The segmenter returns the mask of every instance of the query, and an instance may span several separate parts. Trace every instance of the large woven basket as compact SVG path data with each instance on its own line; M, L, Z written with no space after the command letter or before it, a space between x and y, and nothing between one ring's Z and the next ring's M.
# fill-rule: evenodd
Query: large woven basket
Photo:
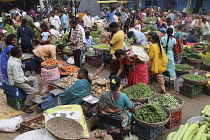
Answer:
M168 119L163 122L155 123L147 123L140 120L135 117L135 115L133 115L134 119L136 122L137 123L145 127L159 127L163 126L168 123L169 120L171 115L170 111L166 108L162 106L163 110L164 109L168 116ZM136 110L144 106L142 105L137 107L136 106Z
M148 99L151 97L155 96L157 92L155 91L157 90L151 89L154 91L154 95L151 96L146 98L130 98L130 93L127 92L127 89L131 88L130 87L126 89L125 92L128 96L133 102L139 102L143 104L146 103L148 103Z
M189 74L189 71L181 71L175 70L177 74L183 75L184 74Z
M181 105L178 107L173 109L167 108L171 113L172 114L179 111L183 108L184 102L182 99L177 96L169 94L172 96L176 99L178 100ZM149 103L154 99L159 97L160 96L162 95L160 93L159 95L155 95L149 98L148 101Z
M197 85L206 85L204 84L208 83L208 81L206 77L206 81L194 81L187 79L182 76L182 77L186 83Z
M59 140L75 140L81 138L81 137L84 132L84 130L80 123L74 120L69 118L59 117L55 117L53 118L52 118L46 122L46 129L54 136Z
M187 57L187 61L191 63L201 64L202 63L206 60L204 59L200 59L202 60L198 59L192 59Z
M207 72L208 71L200 70L191 70L190 69L189 74L195 74L193 73L198 72L198 75L202 75L206 76Z

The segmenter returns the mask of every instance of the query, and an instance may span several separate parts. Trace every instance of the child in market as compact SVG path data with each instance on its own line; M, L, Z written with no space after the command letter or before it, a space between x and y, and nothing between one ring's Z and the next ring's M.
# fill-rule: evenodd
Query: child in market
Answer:
M49 36L50 38L50 33L48 31L47 27L43 27L42 29L43 31L41 35L42 37L42 41L44 41L48 40Z
M97 31L98 30L98 26L96 22L94 22L94 26L92 26L92 31Z
M165 34L167 29L167 27L166 23L163 23L159 30L163 33Z
M32 43L33 48L35 49L39 47L40 45L39 46L39 41L37 40L33 40Z
M90 32L88 31L85 32L86 41L86 45L87 47L91 45L95 45L95 42L94 44L92 36L90 36Z

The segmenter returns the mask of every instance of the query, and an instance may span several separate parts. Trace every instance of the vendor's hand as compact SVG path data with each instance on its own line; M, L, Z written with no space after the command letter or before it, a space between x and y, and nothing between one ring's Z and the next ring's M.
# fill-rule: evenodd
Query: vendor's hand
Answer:
M33 83L29 81L25 81L25 83L29 84L32 88L33 87Z

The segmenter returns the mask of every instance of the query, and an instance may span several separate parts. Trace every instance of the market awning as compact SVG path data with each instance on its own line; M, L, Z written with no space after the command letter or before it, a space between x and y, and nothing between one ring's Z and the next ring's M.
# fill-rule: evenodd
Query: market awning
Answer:
M17 0L15 0L0 0L0 2L13 2Z
M111 1L97 1L97 3L111 3L115 2L122 3L128 3L130 1L119 1L113 0Z

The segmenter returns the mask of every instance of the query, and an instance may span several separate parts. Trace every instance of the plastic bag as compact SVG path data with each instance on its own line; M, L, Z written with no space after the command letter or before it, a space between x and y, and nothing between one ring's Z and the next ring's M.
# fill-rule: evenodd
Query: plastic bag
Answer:
M23 121L23 120L21 116L17 116L17 117L6 119L4 119L0 120L0 131L3 132L14 132L18 129L19 129L21 121L22 123Z

